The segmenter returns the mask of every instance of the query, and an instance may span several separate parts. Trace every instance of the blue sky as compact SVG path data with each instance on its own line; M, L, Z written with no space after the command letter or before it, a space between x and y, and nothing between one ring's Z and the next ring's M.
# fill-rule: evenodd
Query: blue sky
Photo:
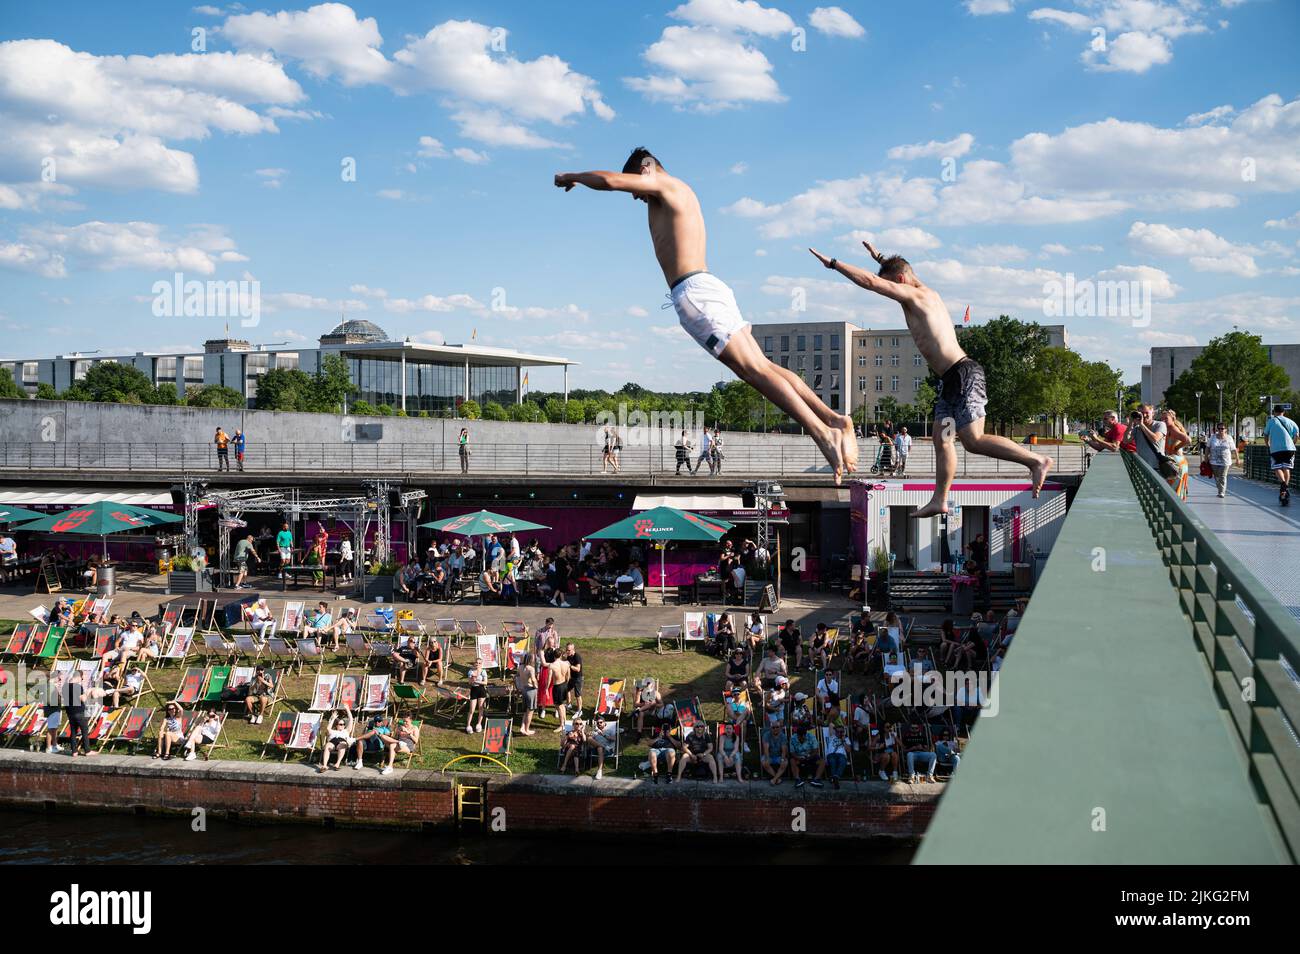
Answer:
M633 145L645 144L698 191L710 225L710 268L731 284L751 321L848 319L875 328L901 324L896 307L826 275L803 250L809 245L866 265L859 238L907 255L958 317L968 304L976 322L1004 313L1041 321L1044 283L1064 277L1141 280L1154 297L1149 325L1123 317L1066 319L1074 345L1088 357L1112 360L1133 380L1151 345L1203 342L1237 324L1273 342L1300 341L1300 69L1295 64L1300 5L1286 0L917 0L904 4L760 4L750 0L694 0L582 9L566 2L364 3L262 8L154 3L5 4L0 10L0 317L6 358L88 350L160 350L195 346L223 330L219 318L154 318L151 285L169 277L259 280L263 304L254 342L313 341L345 312L422 341L477 342L576 358L573 386L703 388L726 374L678 329L646 238L643 210L627 196L553 189L553 172L619 167ZM533 388L559 388L559 373L535 372ZM807 310L791 311L792 289L805 291ZM356 159L355 182L339 175L344 158Z

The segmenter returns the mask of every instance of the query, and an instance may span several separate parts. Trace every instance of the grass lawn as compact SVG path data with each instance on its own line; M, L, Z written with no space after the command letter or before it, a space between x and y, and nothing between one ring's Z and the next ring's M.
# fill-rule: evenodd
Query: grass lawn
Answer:
M632 681L647 676L656 676L665 699L699 697L704 718L712 722L722 717L723 663L688 647L688 652L657 654L653 638L575 638L585 672L584 705L589 718L602 677L627 678L625 710L631 711ZM432 715L430 704L410 710L424 722L418 752L411 767L438 770L457 756L480 752L482 736L465 734L463 711L455 720L448 714ZM534 737L514 736L514 750L508 764L514 772L556 772L558 745L554 715L547 719L533 719ZM227 747L215 750L214 759L257 760L272 726L270 713L261 725L250 725L243 717L243 704L231 704L223 740ZM277 712L286 706L294 711L308 708L316 673L308 666L301 675L288 674ZM143 704L160 706L175 695L183 670L173 664L151 667L148 674L156 695L147 698ZM632 777L646 750L646 744L628 745L633 724L626 714L623 720L624 744L618 773L607 766L607 774ZM453 649L446 684L466 686L468 669L475 650L468 642L463 648ZM814 674L805 671L791 674L792 689L813 695ZM857 675L844 677L843 690L854 693L868 689L868 676ZM142 748L142 758L149 758L160 718L157 714ZM757 738L751 727L748 740L751 747L748 763L752 769L758 764ZM324 672L343 672L343 659L331 659L324 665ZM12 631L15 621L0 621L0 637ZM90 658L89 650L74 650L76 658ZM458 765L472 771L478 764L469 760ZM14 672L15 662L5 661L0 668ZM114 746L111 751L125 753L126 746ZM496 676L492 682L503 685L507 680ZM381 662L375 671L388 672ZM303 759L296 752L289 759ZM280 757L269 751L267 758ZM355 663L350 671L360 671Z

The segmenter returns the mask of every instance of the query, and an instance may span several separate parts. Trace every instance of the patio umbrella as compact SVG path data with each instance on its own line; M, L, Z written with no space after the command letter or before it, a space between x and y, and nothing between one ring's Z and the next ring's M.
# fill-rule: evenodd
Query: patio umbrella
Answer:
M727 521L665 506L661 506L633 514L603 529L587 535L587 539L633 540L647 540L664 543L671 541L700 542L716 542L735 525ZM664 551L661 547L661 599L665 592Z
M56 514L41 516L33 522L25 523L18 529L56 533L85 533L101 536L104 558L107 559L106 544L107 535L183 521L183 516L141 507L106 501L99 501Z
M0 523L19 523L39 519L45 515L41 513L10 505L0 504Z
M437 521L420 524L422 528L458 533L468 536L484 536L488 534L550 529L550 527L484 510L480 510Z

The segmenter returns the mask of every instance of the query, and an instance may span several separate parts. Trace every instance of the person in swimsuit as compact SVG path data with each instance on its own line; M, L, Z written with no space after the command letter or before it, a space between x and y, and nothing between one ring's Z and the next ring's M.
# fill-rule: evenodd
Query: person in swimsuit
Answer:
M857 470L858 451L851 417L831 410L797 374L767 359L753 338L750 325L742 316L730 287L706 270L706 231L700 203L694 191L683 181L668 174L658 159L642 146L632 151L621 173L602 171L555 174L554 185L568 192L579 184L596 191L622 191L647 204L649 228L655 254L670 289L669 296L683 328L708 352L788 414L812 436L839 483L843 473Z
M895 300L901 305L908 328L932 371L942 379L941 391L935 403L936 482L932 499L910 515L918 518L947 513L947 499L956 469L954 435L968 452L1021 464L1031 471L1033 495L1037 499L1053 461L1001 436L983 433L987 399L984 369L965 354L958 341L952 318L939 293L919 281L908 262L899 255L884 257L868 242L862 244L881 268L877 275L808 249L827 268L838 272L862 288Z

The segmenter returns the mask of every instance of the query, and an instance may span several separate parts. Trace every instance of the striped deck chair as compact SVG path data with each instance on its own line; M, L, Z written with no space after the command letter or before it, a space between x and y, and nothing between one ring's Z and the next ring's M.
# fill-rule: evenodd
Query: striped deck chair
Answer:
M273 721L272 727L261 753L261 757L265 757L267 749L273 746L281 750L286 747L293 735L297 714L287 709L280 712ZM287 759L287 752L283 758Z
M412 615L401 615L401 613L410 613L410 611L401 611L395 621L395 633L400 637L416 636L421 637L427 635L428 631L423 621Z
M26 654L27 649L36 625L31 623L21 623L16 625L5 644L2 655L16 659Z
M683 731L682 737L683 741L694 726L702 722L702 718L698 696L694 696L687 699L675 700L673 704L678 725Z
M386 713L390 702L390 689L391 677L386 674L371 674L366 676L361 701L361 711L365 713Z
M164 652L157 661L159 667L167 662L174 662L182 666L193 650L194 630L192 626L178 626L173 633Z
M101 657L111 649L118 634L118 627L114 625L102 625L95 627L92 646L93 654Z
M283 745L283 760L287 760L289 753L297 751L306 753L308 765L310 764L319 734L322 718L322 713L304 712L298 712L296 716L288 741Z
M322 669L325 653L319 641L316 637L301 638L296 641L294 647L297 658L297 668L300 673L305 663L315 660L317 672Z
M190 667L184 671L174 701L183 707L197 704L203 695L207 671L202 667Z
M239 686L251 684L257 669L253 666L237 666L232 668L230 676L225 688L230 689L237 689Z
M90 622L98 625L104 623L108 619L113 599L112 597L101 597L93 600L88 609L86 619Z
M218 632L204 633L202 639L202 651L210 661L213 657L228 660L234 657L236 653L235 645Z
M502 637L501 650L501 661L505 671L513 672L517 670L528 650L530 636L526 633L513 633Z
M450 639L454 639L457 647L461 646L461 639L463 634L456 619L452 618L436 618L434 621L434 632Z
M228 712L216 712L220 722L216 737L210 740L202 735L195 752L202 750L204 761L210 760L212 752L218 748L225 747L224 732L228 719ZM197 713L193 719L187 719L185 725L185 731L187 739L197 724Z
M601 679L594 714L603 715L608 719L617 722L621 716L624 698L625 679L617 679L606 677Z
M177 608L168 607L163 613L160 620L162 633L164 636L168 635L178 626L180 621L181 611Z
M89 722L88 737L91 742L103 744L111 734L116 725L117 721L127 713L127 707L119 707L115 709L101 708L97 717Z
M233 639L235 651L231 659L248 658L255 662L266 649L266 642L250 634L234 634ZM266 639L272 638L275 631L275 625L272 621L263 631Z
M233 666L223 665L210 667L200 701L205 704L218 704L222 702L222 694L229 682L233 670Z
M328 674L318 673L316 677L309 706L309 711L318 712L327 712L335 709L340 687L340 676L336 674Z
M38 707L35 713L22 725L15 731L15 739L22 739L28 742L29 749L34 751L41 745L48 722L52 717L59 726L65 722L61 709L47 715L43 707Z
M434 701L433 711L434 715L445 712L453 718L457 717L461 710L467 708L469 700L469 693L467 688L463 687L440 685L434 685L428 689Z
M345 635L345 643L347 655L345 661L345 668L350 666L353 659L360 659L363 666L367 666L373 653L373 645L369 638L360 632L355 632Z
M28 658L39 657L44 649L46 641L51 629L48 625L42 626L35 626L27 643L25 651L22 655Z
M335 706L355 712L363 699L362 693L365 679L359 674L342 673L339 678L339 683Z
M133 707L126 713L125 717L117 717L114 724L118 726L116 733L106 737L101 748L121 742L125 742L134 751L144 740L156 710L155 708Z
M511 718L486 718L480 754L491 756L508 766L512 745L513 734Z
M665 643L669 647L667 652L678 653L684 652L684 630L682 625L676 624L659 626L656 636L656 649L658 653L663 654Z
M396 647L392 642L385 640L381 640L371 643L371 655L368 662L377 660L385 662L391 665L391 659Z
M0 719L0 738L7 744L17 737L18 731L27 724L41 707L35 703L29 703L21 706L11 703L5 709Z

